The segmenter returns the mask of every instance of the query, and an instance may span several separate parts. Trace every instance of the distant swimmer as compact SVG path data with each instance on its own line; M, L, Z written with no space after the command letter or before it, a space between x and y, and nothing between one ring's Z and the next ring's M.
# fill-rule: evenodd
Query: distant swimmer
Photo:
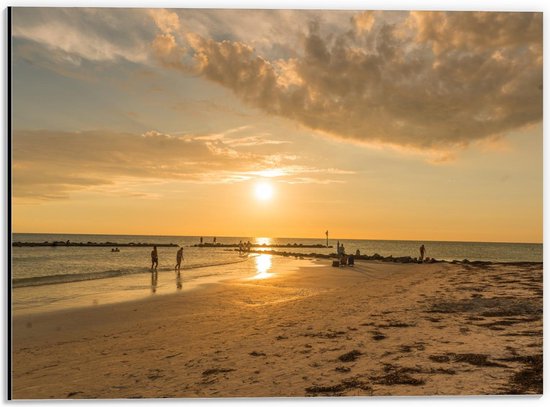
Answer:
M423 244L422 244L419 249L420 253L420 261L422 262L424 260L425 252L425 248Z
M181 267L181 262L183 258L183 247L179 247L181 248L177 251L176 263L175 270L179 271Z
M157 248L155 245L151 253L151 262L152 260L151 270L153 270L153 268L156 270L158 266L158 255Z

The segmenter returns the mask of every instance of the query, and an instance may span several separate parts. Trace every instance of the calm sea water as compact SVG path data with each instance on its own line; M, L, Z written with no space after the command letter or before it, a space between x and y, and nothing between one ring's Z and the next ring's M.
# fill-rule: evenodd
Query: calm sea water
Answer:
M137 291L149 289L150 279L150 247L120 247L120 252L111 252L111 247L12 247L12 267L13 307L30 308L77 297L100 296L118 289L133 289ZM251 275L271 267L271 256L241 256L235 249L223 248L197 248L192 245L199 243L199 236L144 236L108 235L24 234L14 234L11 240L15 242L51 242L55 241L137 243L173 243L184 247L184 257L182 272L187 287L191 281L198 282L235 276ZM443 260L481 260L497 262L509 262L524 261L543 262L543 244L396 241L366 240L342 240L347 253L355 253L358 249L362 254L400 257L405 256L417 257L419 245L425 244L427 256ZM231 237L217 237L217 243L228 244L237 243L241 240L259 244L276 245L292 244L303 245L325 244L326 240L320 239ZM177 247L159 247L159 278L162 283L174 279L174 269ZM336 248L293 248L276 248L276 250L303 253L334 253ZM81 283L77 292L68 286L77 282ZM204 237L204 242L212 243L213 237ZM329 244L336 247L337 240L330 239ZM230 263L233 267L221 267Z
M110 247L12 247L12 282L15 287L114 277L119 275L149 272L151 247L121 247L120 252L112 253ZM421 244L426 245L426 255L437 259L448 260L482 260L500 262L531 261L542 262L543 256L543 244L452 242L393 241L371 240L351 240L341 239L340 243L345 245L346 252L355 253L357 249L363 254L371 255L377 253L383 256L418 256L418 249ZM246 260L234 250L227 248L199 248L191 246L198 243L200 238L195 236L140 236L118 235L74 235L52 234L14 234L11 240L22 242L50 242L57 241L86 242L147 243L173 243L184 247L183 269L198 269L207 266L237 263ZM262 244L296 244L310 245L327 243L323 239L226 237L218 237L216 242L224 244L237 243L241 240ZM159 271L173 270L177 248L171 247L159 247ZM333 253L335 248L276 248L276 250L304 253ZM213 237L204 237L204 242L213 242ZM330 240L329 244L335 246L338 241Z

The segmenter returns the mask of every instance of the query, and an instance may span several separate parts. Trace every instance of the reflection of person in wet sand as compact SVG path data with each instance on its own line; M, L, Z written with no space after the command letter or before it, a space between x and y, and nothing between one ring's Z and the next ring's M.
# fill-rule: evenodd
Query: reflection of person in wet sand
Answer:
M152 293L156 293L158 278L158 273L155 268L155 270L152 271L151 276L151 291Z
M158 266L158 255L157 248L155 245L151 253L151 262L152 260L151 270L153 270L153 268L156 270Z
M176 282L176 286L178 290L181 290L182 288L182 284L180 270L177 270Z
M420 247L420 261L422 262L424 258L425 254L425 248L423 244Z
M177 252L175 272L177 269L178 273L181 267L181 262L183 258L183 247L180 247L180 248Z

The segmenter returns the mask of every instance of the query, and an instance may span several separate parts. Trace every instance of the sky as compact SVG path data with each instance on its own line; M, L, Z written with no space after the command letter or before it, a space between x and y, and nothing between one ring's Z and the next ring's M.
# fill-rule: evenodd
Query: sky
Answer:
M226 236L323 237L325 230L340 238L418 240L543 242L542 13L373 11L15 8L12 13L12 217L13 232L41 232ZM272 189L272 198L257 196L256 189L261 182Z

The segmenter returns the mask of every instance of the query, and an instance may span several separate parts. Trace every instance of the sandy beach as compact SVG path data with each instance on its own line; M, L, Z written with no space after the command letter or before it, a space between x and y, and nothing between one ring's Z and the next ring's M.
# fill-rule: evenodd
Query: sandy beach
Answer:
M209 284L192 290L151 297L143 300L45 313L15 316L13 320L13 399L159 398L203 397L445 395L542 394L542 264L531 263L513 264L401 264L361 260L353 267L332 268L324 261L274 258L269 277L261 279L236 279Z

